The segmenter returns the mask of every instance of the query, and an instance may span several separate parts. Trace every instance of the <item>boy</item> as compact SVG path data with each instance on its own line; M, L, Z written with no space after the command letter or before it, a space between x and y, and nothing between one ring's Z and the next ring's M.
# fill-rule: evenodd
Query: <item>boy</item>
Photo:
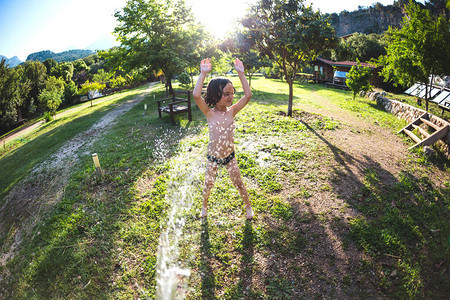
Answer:
M252 219L254 215L249 199L248 194L240 173L235 156L234 149L234 118L237 113L247 105L253 95L244 73L244 67L242 62L236 58L235 61L235 67L242 85L244 92L244 96L235 104L232 103L235 91L231 81L225 78L215 78L210 81L207 88L205 99L201 96L203 83L207 75L211 70L211 64L210 59L205 59L201 61L200 67L201 73L193 92L193 96L197 105L206 117L209 129L209 142L207 150L207 156L208 162L205 177L205 187L203 191L203 201L201 213L201 218L206 217L207 213L207 203L211 190L214 185L218 167L221 165L225 166L235 187L237 188L246 206L246 213L247 219Z

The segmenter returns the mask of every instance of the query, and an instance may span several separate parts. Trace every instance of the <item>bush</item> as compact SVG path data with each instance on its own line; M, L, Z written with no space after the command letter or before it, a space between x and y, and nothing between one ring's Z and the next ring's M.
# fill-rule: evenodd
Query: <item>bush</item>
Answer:
M45 122L49 122L53 120L52 114L51 113L47 111L47 112L44 113L44 118Z
M110 83L112 88L122 87L127 85L127 82L125 78L119 75L115 78L110 80Z
M81 86L82 87L78 92L79 95L85 95L90 91L96 91L94 90L100 91L104 90L106 86L105 84L97 83L99 82L94 82L90 83L88 80L86 83Z
M95 82L104 82L108 81L111 77L112 76L103 69L99 69L97 73L95 75L94 73L93 80Z
M184 85L189 85L191 82L190 76L185 72L181 74L178 77L179 82Z
M355 99L357 93L359 93L362 91L366 92L371 88L370 83L371 72L369 67L362 67L358 60L358 64L357 66L353 66L347 75L346 85L352 90L353 94L353 99Z
M40 104L43 109L53 115L55 114L57 109L60 105L62 101L61 96L62 96L62 92L55 90L45 90L40 93L38 97L39 101Z
M78 89L76 85L72 80L70 83L65 86L63 96L65 102L71 104L73 104L76 97L77 97L78 93Z

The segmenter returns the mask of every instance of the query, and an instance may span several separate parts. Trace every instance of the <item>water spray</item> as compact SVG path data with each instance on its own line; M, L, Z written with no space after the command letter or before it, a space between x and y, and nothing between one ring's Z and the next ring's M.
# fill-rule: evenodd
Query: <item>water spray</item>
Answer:
M169 174L170 174L167 184L166 200L170 207L168 214L167 227L162 232L159 241L156 275L157 289L157 299L163 300L184 299L187 291L187 280L190 275L190 270L181 262L179 255L180 243L186 239L186 233L184 232L186 213L191 212L194 202L194 196L200 192L196 189L201 185L200 175L204 167L200 163L198 155L187 151L181 151L182 155L174 158L169 162L170 168ZM157 141L157 156L164 160L167 150L163 141Z

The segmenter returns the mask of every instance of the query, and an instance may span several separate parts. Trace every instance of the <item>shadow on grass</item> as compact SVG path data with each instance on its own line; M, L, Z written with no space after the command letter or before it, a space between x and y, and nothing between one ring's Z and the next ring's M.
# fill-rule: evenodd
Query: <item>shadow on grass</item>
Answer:
M379 163L367 156L358 159L344 152L330 142L306 123L302 123L331 150L339 167L334 167L331 182L339 198L343 199L354 212L350 214L348 224L343 223L339 226L332 226L328 228L348 228L348 234L336 233L344 241L349 238L372 259L361 261L359 265L355 265L362 279L375 290L380 289L383 295L390 295L398 298L413 297L444 297L448 292L448 285L439 274L446 273L444 265L448 260L444 254L448 248L446 235L441 233L450 230L448 223L441 220L449 220L450 214L448 207L450 196L449 182L443 187L435 186L428 176L422 176L411 173L406 167L396 176L381 167Z
M243 234L243 238L241 242L241 256L239 278L239 288L244 296L251 298L252 294L253 284L254 255L254 232L251 220L246 220L244 227Z
M423 147L418 149L418 147L413 150L415 152L420 156L422 161L426 163L430 163L436 166L442 171L447 170L450 166L447 151L445 148L445 144L441 141L438 143L428 146L433 148L435 151L434 155L426 156L423 152ZM369 106L380 111L387 113L382 106L375 103L369 103ZM398 135L403 135L409 142L409 146L415 145L415 142L403 133ZM400 127L402 128L409 123L403 120L404 124ZM427 131L431 134L435 130L433 129ZM420 133L418 136L424 138ZM435 116L442 118L438 115L435 114Z
M201 272L201 276L202 280L201 285L202 299L215 299L215 278L213 270L212 261L213 257L211 251L211 247L209 235L208 220L206 217L202 219L201 230L201 247L200 245L201 257L199 271Z
M156 181L148 186L141 199L136 203L136 182L149 170L149 166L163 162L153 161L156 140L164 141L167 151L164 159L169 159L177 150L180 140L193 129L186 127L174 126L157 117L156 104L149 99L144 99L156 113L150 116L142 116L142 109L136 106L119 118L113 127L96 142L103 152L102 166L105 172L103 179L96 178L90 157L82 157L76 166L72 167L59 195L51 195L55 201L38 224L34 224L18 237L16 233L30 216L40 212L30 209L30 197L34 197L32 193L25 199L23 207L7 210L9 221L2 224L3 235L0 239L3 259L9 248L13 258L5 265L0 267L1 274L13 274L0 279L0 297L35 298L102 298L119 293L127 296L154 297L156 256L161 226L165 219L167 205L164 198L166 185L164 176L156 176ZM44 134L20 148L10 155L11 159L17 159L32 149L45 149L46 155L40 156L18 175L14 175L17 182L33 168L34 164L47 159L68 140L89 128L118 103L114 103L89 116L84 116ZM119 101L123 103L138 96L132 95ZM46 186L45 180L39 184L42 189ZM47 148L43 148L50 140L52 145ZM18 206L17 198L12 205ZM14 238L18 238L20 243L15 243Z

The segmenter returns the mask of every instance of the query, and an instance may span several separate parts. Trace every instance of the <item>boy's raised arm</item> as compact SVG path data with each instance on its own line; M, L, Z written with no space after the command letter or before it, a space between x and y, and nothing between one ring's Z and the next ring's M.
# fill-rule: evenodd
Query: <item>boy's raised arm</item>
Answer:
M204 100L201 95L203 86L203 84L207 75L211 70L212 66L211 65L210 59L203 59L201 62L200 66L200 70L201 72L195 87L193 91L193 96L196 103L200 110L206 115L209 111L209 107Z
M251 88L250 87L245 75L243 63L237 58L235 60L235 68L238 74L238 76L241 82L244 92L244 96L233 106L234 108L234 115L235 115L248 104L252 96Z

